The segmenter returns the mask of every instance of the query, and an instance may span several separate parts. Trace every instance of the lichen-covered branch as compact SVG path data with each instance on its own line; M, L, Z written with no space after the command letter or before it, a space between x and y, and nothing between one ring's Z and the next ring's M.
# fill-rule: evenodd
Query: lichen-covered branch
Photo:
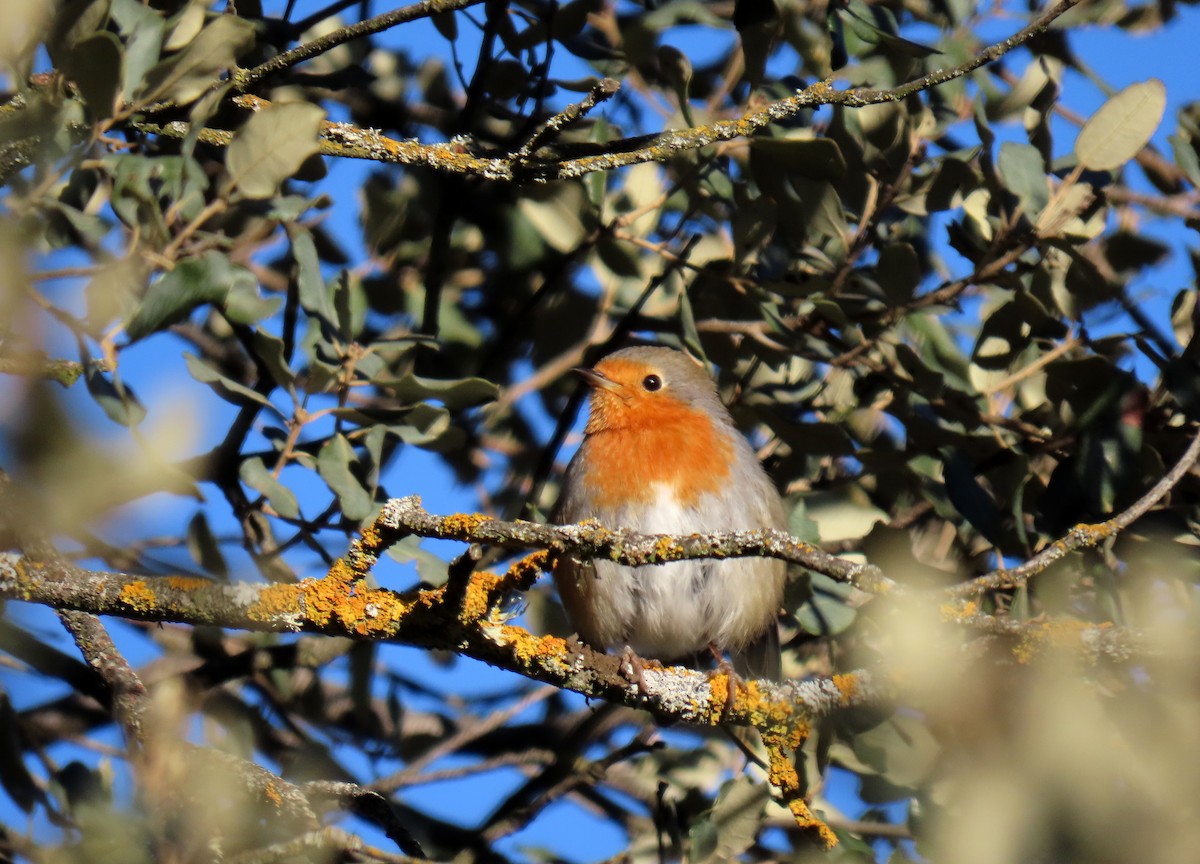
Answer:
M84 364L77 361L53 358L40 354L0 356L0 373L6 374L40 378L54 381L68 388L77 381L86 371ZM108 365L102 361L96 364L98 368L107 371Z
M341 123L326 123L323 128L320 154L404 165L423 165L444 171L510 182L545 182L579 177L589 173L666 159L677 154L735 138L749 137L770 124L826 104L855 108L900 101L916 93L966 75L1044 32L1053 22L1081 0L1062 0L1015 35L993 44L958 66L937 70L891 89L859 89L835 90L828 81L817 82L794 95L773 102L736 119L630 139L604 142L602 152L577 158L538 160L528 145L504 156L484 156L470 152L469 141L430 143L396 140L376 131ZM319 39L235 76L235 84L242 90L283 63L287 65L307 58L295 52L319 53ZM586 101L550 119L535 137L534 142L585 112L598 101L611 95L612 85L603 81ZM189 123L176 121L164 124L137 121L131 125L143 132L182 139L189 133ZM428 0L388 15L428 7L464 8L482 0ZM205 129L199 133L200 141L217 146L227 146L233 138L228 131ZM245 96L236 97L246 107L260 107L268 103L257 99L251 105ZM389 16L378 16L361 26Z
M788 716L825 716L840 707L876 703L884 696L886 685L865 672L812 682L747 682L730 705L725 677L649 663L643 674L646 693L639 692L637 676L622 667L621 658L601 653L573 640L535 635L509 623L498 607L497 586L509 584L505 577L483 571L474 574L460 603L450 604L444 588L399 593L365 585L344 558L325 577L294 584L219 583L192 577L146 577L122 573L89 571L64 562L34 561L15 554L0 555L0 598L140 620L221 626L268 632L315 632L358 639L377 639L457 652L527 676L587 695L646 709L666 719L693 723L759 725Z
M133 749L141 745L143 738L143 717L146 701L146 689L137 674L118 650L100 619L93 614L77 610L59 609L57 615L71 634L84 659L104 682L112 697L112 713L125 735L127 746Z
M687 559L762 556L786 560L873 593L883 593L898 587L875 566L854 562L829 554L780 530L759 530L677 536L640 534L629 530L609 528L593 522L563 526L521 521L506 522L472 514L436 516L425 511L418 496L388 500L369 531L387 546L409 535L483 543L504 548L541 548L556 553L568 553L583 558L601 558L629 565L659 564Z

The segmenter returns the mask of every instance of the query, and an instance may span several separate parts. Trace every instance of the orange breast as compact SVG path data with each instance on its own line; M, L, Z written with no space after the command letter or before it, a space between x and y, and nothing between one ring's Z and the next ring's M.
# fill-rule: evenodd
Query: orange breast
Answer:
M728 482L732 468L733 447L727 432L718 430L706 415L673 399L661 399L625 412L619 423L591 429L582 446L586 449L586 470L583 479L593 496L592 504L599 509L615 509L633 503L652 501L658 493L657 484L665 484L672 488L682 505L691 505L703 494L716 491Z

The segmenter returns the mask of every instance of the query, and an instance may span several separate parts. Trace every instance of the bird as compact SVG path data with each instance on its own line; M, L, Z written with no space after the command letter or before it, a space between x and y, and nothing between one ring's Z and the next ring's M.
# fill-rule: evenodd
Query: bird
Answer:
M782 498L720 398L714 380L700 363L681 351L659 346L638 346L611 352L592 367L574 370L592 390L582 444L569 462L552 522L563 525L594 519L606 527L675 535L769 528L786 530L787 522ZM694 665L710 650L721 659L727 652L738 675L754 678L780 679L778 620L786 577L785 561L762 557L687 560L656 565L628 566L605 560L584 561L562 555L552 573L570 623L583 641L596 648L631 651L640 658Z

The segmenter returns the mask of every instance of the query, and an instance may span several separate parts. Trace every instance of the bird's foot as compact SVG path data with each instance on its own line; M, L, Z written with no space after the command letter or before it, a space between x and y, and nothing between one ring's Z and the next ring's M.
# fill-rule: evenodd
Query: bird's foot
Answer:
M640 695L648 700L652 695L645 679L644 674L647 664L645 660L635 653L630 646L624 645L621 654L621 670L626 671L636 684Z

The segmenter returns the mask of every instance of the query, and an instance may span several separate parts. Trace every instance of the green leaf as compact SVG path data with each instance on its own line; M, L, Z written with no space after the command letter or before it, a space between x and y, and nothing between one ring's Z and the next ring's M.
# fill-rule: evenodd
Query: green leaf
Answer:
M1177 165L1181 168L1193 186L1200 186L1200 155L1190 139L1178 134L1171 134L1169 138Z
M430 405L424 404L417 406L405 416L403 424L393 425L390 429L405 443L421 446L433 444L450 430L450 418L448 410Z
M254 41L254 26L250 21L231 15L220 15L207 25L184 50L150 70L137 94L139 101L150 102L168 100L180 105L188 104L200 96L220 77L221 73L234 67L238 56L252 46Z
M294 387L295 376L285 357L284 343L280 338L261 329L257 329L253 334L252 341L255 356L267 369L276 383L292 392Z
M165 27L165 22L161 14L136 0L112 0L110 7L112 17L124 42L124 53L122 96L125 101L132 102L137 91L147 79L148 72L159 61Z
M1080 165L1093 171L1109 171L1117 168L1136 155L1149 141L1161 121L1166 104L1166 89L1164 84L1156 78L1130 85L1107 101L1084 125L1076 139L1074 151Z
M244 484L265 496L274 510L279 516L290 519L300 518L300 510L297 500L292 491L271 474L260 457L251 457L243 461L239 467L239 478Z
M126 333L131 341L137 341L184 319L196 308L207 303L221 304L231 290L254 292L256 284L254 276L242 266L233 264L224 254L211 250L200 257L183 260L150 286L125 326Z
M771 156L778 164L789 172L811 180L839 181L844 177L847 167L845 159L838 144L830 138L774 138L756 137L751 140L751 148Z
M522 216L535 228L547 245L559 252L567 253L577 248L584 238L586 230L580 218L578 211L568 206L563 196L554 196L545 200L523 197L518 201L518 209Z
M109 418L114 422L127 427L135 427L146 417L146 410L139 401L133 391L122 385L114 372L112 381L93 364L89 361L86 365L85 383L89 393Z
M795 618L800 627L808 633L818 636L836 635L850 627L856 619L857 611L847 603L853 588L845 583L840 583L822 574L812 573L810 577L811 595L805 603L796 611Z
M320 264L314 241L308 231L297 231L292 238L293 253L298 267L298 288L300 304L309 315L315 315L331 326L336 324L338 318L334 308L329 288L321 275Z
M693 853L692 860L699 862L725 862L734 860L753 843L761 826L762 811L769 797L767 784L754 782L750 777L744 775L728 781L723 785L711 811L693 827L691 834Z
M1019 200L1021 208L1027 217L1032 221L1049 203L1049 192L1042 155L1033 145L1005 141L1001 146L997 159L997 168L1007 187Z
M270 198L277 192L281 183L296 173L307 158L317 152L319 145L319 132L326 112L318 106L307 103L289 103L271 106L255 113L235 135L226 153L226 166L232 181L244 196L254 199Z
M418 575L422 581L435 587L444 584L447 578L448 562L425 549L421 547L422 537L410 536L390 545L387 549L387 554L399 563L415 562Z
M374 379L373 384L390 389L400 403L412 405L436 399L450 410L460 410L494 400L498 394L498 387L492 382L479 378L440 380L424 378L409 373L398 379Z
M224 580L228 579L228 567L215 536L203 511L198 511L188 524L186 540L188 550L194 560L206 571Z
M72 50L63 71L74 83L83 97L89 119L96 122L110 118L114 112L121 84L122 62L122 46L114 33L98 32L79 42Z
M248 402L257 403L270 409L282 417L282 413L267 397L256 391L230 379L210 367L196 355L185 352L184 357L189 373L197 380L210 386L222 399L242 406Z
M260 295L256 284L239 282L231 286L222 308L223 313L231 322L247 325L254 324L277 313L282 305L282 299L278 297L264 297Z
M890 302L897 305L908 302L914 296L921 279L921 269L917 254L911 244L898 242L889 244L882 249L876 269L876 278Z
M338 498L345 517L353 521L358 521L367 517L373 509L374 505L370 495L351 470L351 465L357 461L352 447L344 436L339 433L331 437L320 450L318 456L318 473Z

